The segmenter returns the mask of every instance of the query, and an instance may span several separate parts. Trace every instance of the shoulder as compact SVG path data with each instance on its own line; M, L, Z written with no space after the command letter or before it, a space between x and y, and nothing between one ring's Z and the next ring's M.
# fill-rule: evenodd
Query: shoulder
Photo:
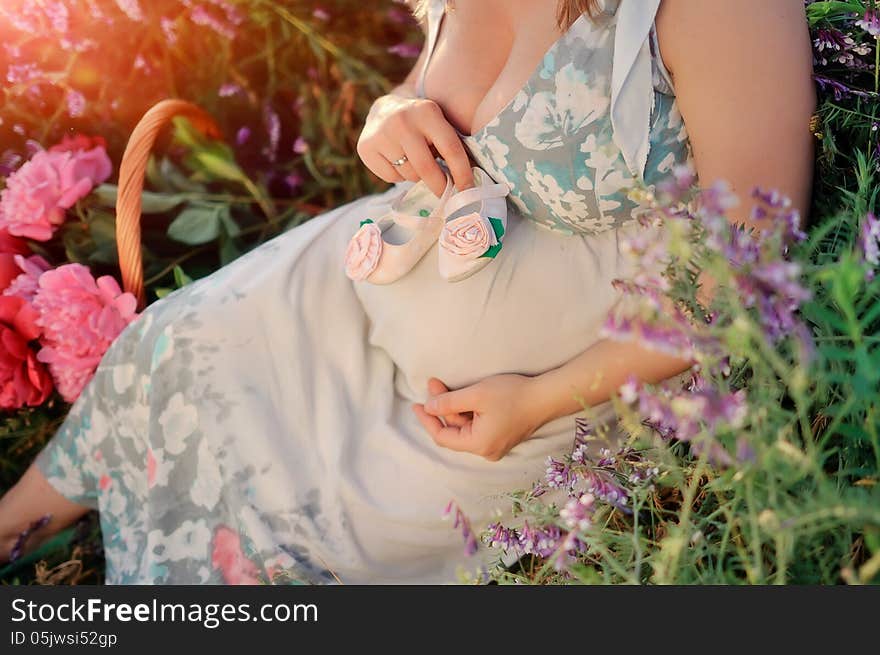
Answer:
M794 66L809 67L812 63L811 49L803 0L742 0L715 2L700 0L662 0L657 16L657 35L664 60L674 77L677 69L696 66L712 66L719 62L744 63L754 59L781 56Z

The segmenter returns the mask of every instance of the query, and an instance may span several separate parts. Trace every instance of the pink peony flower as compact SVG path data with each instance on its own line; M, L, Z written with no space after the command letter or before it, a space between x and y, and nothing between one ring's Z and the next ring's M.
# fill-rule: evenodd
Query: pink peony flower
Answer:
M481 256L491 247L499 243L490 222L478 213L472 213L447 222L442 231L439 240L440 247L457 256L468 259L475 259Z
M90 140L86 136L67 139L50 150L39 151L17 171L7 178L6 187L0 195L0 229L8 231L12 235L42 241L49 241L57 227L64 222L66 210L91 192L94 187L109 178L112 172L112 164L101 141Z
M36 322L37 313L30 304L19 298L0 296L0 409L17 409L25 405L34 406L42 404L48 397L52 389L52 379L28 343L40 335L40 329Z
M4 229L0 229L0 253L19 254L30 254L31 251L26 241L18 237L12 236L9 232Z
M18 273L5 287L0 276L0 288L4 289L3 295L20 297L31 303L39 287L39 277L45 272L51 269L51 265L41 256L35 255L26 258L21 255L13 255L13 259ZM0 264L6 255L0 253Z
M348 277L356 281L363 281L374 271L381 257L383 246L383 242L380 228L374 222L364 223L352 238L346 250L345 257L345 272Z
M237 585L253 585L260 584L258 567L250 560L243 553L239 534L225 526L219 526L215 532L212 556L212 566L221 571L226 584Z
M18 255L14 255L10 253L0 253L0 291L4 292L11 284L22 272L15 259Z
M131 293L123 293L114 279L105 275L96 281L86 267L79 264L67 264L41 274L33 305L39 313L37 325L43 328L42 347L37 356L38 360L47 364L58 389L65 401L73 402L91 378L103 355L122 330L136 318L136 299Z

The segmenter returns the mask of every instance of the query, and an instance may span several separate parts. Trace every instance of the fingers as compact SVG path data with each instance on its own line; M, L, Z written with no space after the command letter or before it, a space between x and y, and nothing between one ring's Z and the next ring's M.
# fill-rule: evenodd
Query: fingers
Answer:
M425 411L430 414L437 417L468 412L474 412L478 409L477 405L478 401L478 391L472 386L458 390L447 392L431 398L425 403Z
M448 167L456 187L460 191L474 186L473 172L468 155L461 140L453 127L441 114L428 117L425 132L429 136L429 140Z
M442 381L437 378L430 378L428 382L428 389L429 397L433 397L450 392L448 388ZM469 421L471 418L460 413L446 414L441 417L444 423L452 426L461 427Z
M387 159L380 157L381 161L376 164L377 168L371 170L386 182L395 183L409 179L400 173L398 168L393 166Z
M378 150L370 149L366 149L359 153L363 162L376 176L385 181L391 183L401 182L405 179L396 168L392 165L388 159L381 154Z
M393 168L406 180L412 182L417 182L421 179L419 175L415 170L410 162L408 160L401 165ZM401 157L396 158L388 158L395 160ZM398 145L398 149L402 150Z
M436 196L442 196L447 184L447 175L436 159L439 155L444 160L456 187L461 190L474 186L473 173L467 152L458 134L436 103L426 100L412 100L398 106L390 113L376 115L365 127L358 142L358 154L370 170L383 180L390 182L406 180L414 182L423 181ZM405 155L408 161L396 167L391 164Z
M472 439L472 422L468 421L464 426L460 427L449 426L445 427L438 418L427 413L422 404L414 404L412 408L417 417L438 446L460 452L469 452Z
M431 152L427 142L423 136L410 133L401 141L401 145L408 159L407 165L411 165L418 176L436 196L441 197L447 185L447 179L445 174Z

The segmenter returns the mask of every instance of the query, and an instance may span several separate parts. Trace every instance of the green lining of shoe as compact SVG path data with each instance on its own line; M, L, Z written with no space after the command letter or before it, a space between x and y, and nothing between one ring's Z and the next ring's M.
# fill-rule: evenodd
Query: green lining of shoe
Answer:
M367 224L373 223L375 222L371 219L366 219L362 221L361 221L359 225L359 227L361 227Z
M496 245L490 247L481 257L494 258L502 249L502 244L501 239L505 233L504 224L499 218L488 217L498 242Z

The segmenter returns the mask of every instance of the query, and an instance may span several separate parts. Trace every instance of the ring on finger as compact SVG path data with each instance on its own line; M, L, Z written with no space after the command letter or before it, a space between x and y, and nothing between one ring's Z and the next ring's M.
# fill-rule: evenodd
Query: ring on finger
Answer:
M399 158L395 160L390 162L394 167L398 167L402 166L409 161L407 156L405 155L404 155Z

